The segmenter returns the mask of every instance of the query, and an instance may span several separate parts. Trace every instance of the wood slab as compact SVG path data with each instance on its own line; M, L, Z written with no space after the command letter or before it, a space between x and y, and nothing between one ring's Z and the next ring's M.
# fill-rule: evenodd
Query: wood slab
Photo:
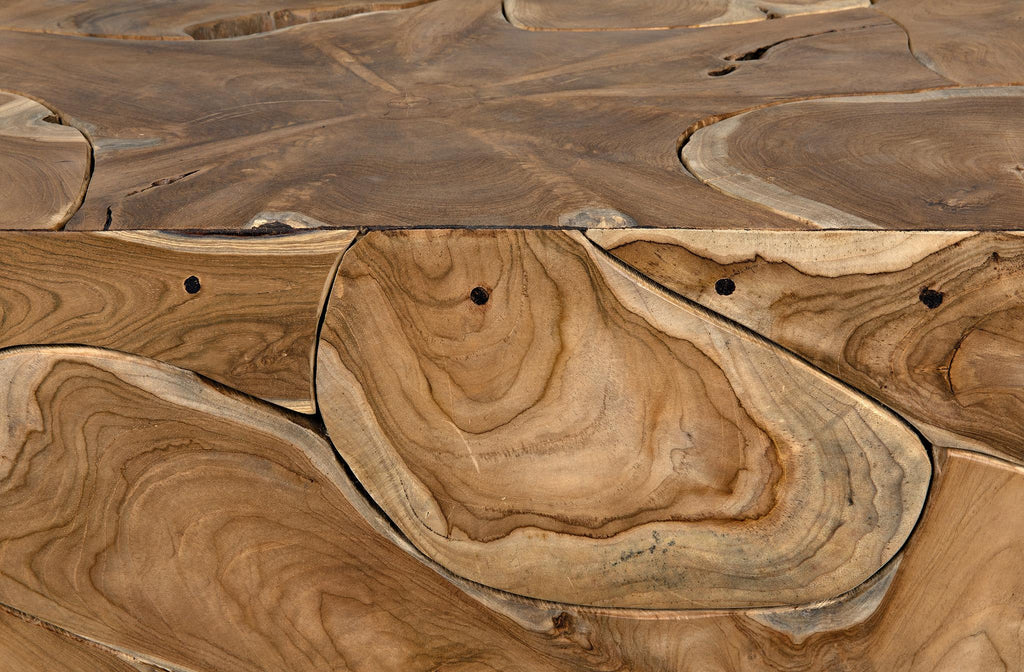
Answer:
M973 0L969 2L950 2L946 0L875 0L872 8L896 20L907 31L909 48L924 65L950 79L964 85L997 84L1024 84L1024 8L1024 4L1011 0Z
M696 0L643 0L627 3L610 0L578 0L574 2L555 0L504 0L503 7L505 15L514 26L530 30L603 30L691 28L734 23L752 22L798 15L838 11L871 6L870 0Z
M1021 394L1024 364L1018 333L1024 317L1024 304L1020 296L1024 239L1016 233L870 232L847 231L788 233L653 231L590 232L588 237L659 284L752 329L899 412L935 443L973 450L1024 463L1024 398Z
M0 237L0 347L42 344L75 344L97 346L145 356L187 368L233 388L301 412L313 412L312 370L319 320L340 257L356 235L350 230L273 236L202 237L154 232L114 232L33 234L9 232Z
M230 38L272 31L296 25L346 17L368 12L394 10L415 6L432 0L329 0L312 7L308 3L279 0L233 0L213 2L209 0L177 0L172 3L159 0L134 1L130 0L51 0L41 3L31 0L11 0L4 5L0 27L22 31L121 39L195 40Z
M93 643L82 640L41 623L27 620L0 608L0 672L152 672L154 668L145 667L118 657L111 651Z
M579 233L486 231L369 232L345 254L325 316L317 372L318 403L333 442L371 496L422 551L459 576L512 593L573 604L648 608L738 607L804 603L835 596L860 584L886 563L905 540L918 516L930 476L927 456L917 437L886 411L778 349L696 307L652 288L601 253Z
M908 94L828 98L767 107L719 121L694 132L680 154L688 169L706 184L725 193L757 203L815 228L990 229L1018 227L1024 212L1024 125L1014 121L1024 117L1024 87L988 88L950 89Z
M1 85L39 97L89 132L95 146L95 169L85 201L66 228L237 231L255 222L280 219L323 227L507 227L680 226L710 228L800 228L806 226L712 190L688 175L678 158L679 142L691 130L727 114L775 102L816 96L915 90L952 84L920 64L907 49L906 33L886 16L863 9L693 30L574 33L524 31L507 23L496 0L440 0L402 11L373 13L230 40L166 41L109 40L9 31L0 32Z
M346 496L359 497L327 442L299 417L210 385L187 371L142 358L88 348L41 347L2 352L0 369L7 384L0 393L4 427L0 434L0 602L54 625L167 670L269 671L323 669L393 670L457 668L495 671L574 670L573 656L547 644L545 632L526 632L510 618L487 609L386 538L355 509Z
M687 612L582 609L485 595L464 583L465 593L381 535L324 441L308 428L267 406L215 389L187 372L137 358L90 349L44 347L3 353L0 364L12 384L5 393L6 421L21 430L2 432L0 494L5 513L0 553L0 591L3 601L106 647L118 647L155 668L178 670L307 670L313 667L386 670L462 668L485 670L720 670L742 672L875 668L949 672L971 669L1015 669L1021 665L1021 574L1012 569L1024 546L1021 526L1006 524L1024 514L1024 469L963 452L937 449L934 485L921 521L896 568L888 567L867 588L840 602L770 610Z
M53 229L61 227L73 214L84 198L90 175L91 148L88 140L76 129L66 125L48 108L34 100L12 93L0 91L0 231L12 229Z
M827 625L828 612L795 609L787 616L745 612L660 616L653 614L643 620L626 616L573 614L565 620L566 638L575 637L590 655L580 669L607 669L748 672L788 672L852 670L882 670L894 672L946 672L1018 670L1024 667L1024 637L1019 626L1024 614L1024 579L1016 568L1024 548L1024 527L1016 523L1024 513L1024 470L1000 461L964 452L939 450L933 486L921 522L907 546L894 578L878 603L845 625Z

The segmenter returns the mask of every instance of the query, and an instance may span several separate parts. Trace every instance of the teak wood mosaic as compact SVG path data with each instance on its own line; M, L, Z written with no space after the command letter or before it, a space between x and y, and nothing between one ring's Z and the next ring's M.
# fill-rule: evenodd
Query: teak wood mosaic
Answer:
M9 0L0 13L0 672L486 671L497 672L1024 671L1024 15L1018 0L336 0L315 5L276 0Z

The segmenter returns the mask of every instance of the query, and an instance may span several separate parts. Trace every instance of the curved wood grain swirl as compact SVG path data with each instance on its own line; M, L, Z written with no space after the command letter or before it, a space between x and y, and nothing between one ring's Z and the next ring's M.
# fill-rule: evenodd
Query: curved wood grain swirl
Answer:
M1019 227L1024 207L1024 87L950 89L917 93L829 98L766 107L725 119L696 131L682 150L683 161L695 176L716 189L762 205L817 228L972 229Z
M829 597L853 588L879 569L901 545L918 517L929 477L928 459L918 439L887 413L768 344L641 283L576 234L557 232L416 232L367 234L349 250L342 262L324 322L317 372L318 403L333 441L372 496L421 550L460 576L514 593L575 604L665 608L795 604Z
M302 412L313 412L312 361L319 319L338 260L356 234L351 230L254 237L201 237L148 232L64 233L44 236L12 232L0 238L0 347L43 344L73 344L97 346L149 357L189 369L244 392Z
M183 370L142 358L88 348L45 347L0 352L0 375L6 382L0 396L0 602L79 635L171 670L234 672L264 671L466 669L498 672L576 669L573 654L549 643L550 620L536 632L524 631L512 619L488 610L375 531L344 494L358 498L328 443L298 417L214 386Z
M917 58L931 69L963 85L1024 84L1024 41L1020 38L1024 29L1024 4L1010 0L973 0L969 3L949 2L945 0L877 0L872 4L874 9L893 18L906 30L910 47Z
M920 65L906 49L906 35L893 21L867 9L694 30L574 33L522 31L502 19L499 0L444 0L405 10L323 22L243 40L160 42L97 39L7 31L0 38L0 66L6 87L32 92L90 128L97 163L85 202L65 228L76 230L127 229L237 231L266 212L289 212L320 225L345 228L560 227L577 212L616 213L643 226L723 228L806 228L760 207L725 195L689 178L678 161L679 136L694 123L725 112L805 96L913 90L951 83ZM766 51L763 58L731 62L732 56ZM14 6L0 2L0 26L5 23ZM736 66L729 76L709 76L726 65ZM186 3L161 4L168 12ZM96 72L110 73L99 83Z
M16 94L0 91L0 231L7 229L57 229L69 219L82 201L89 180L91 150L89 142L77 129L63 125L50 109L35 101Z
M589 231L590 238L661 285L745 325L895 409L938 445L969 449L1024 463L1024 353L1019 332L1024 323L1024 301L1019 290L1024 278L1024 238L1015 233L873 232L716 232L639 230L610 232ZM726 297L715 292L716 280L730 278L737 289Z

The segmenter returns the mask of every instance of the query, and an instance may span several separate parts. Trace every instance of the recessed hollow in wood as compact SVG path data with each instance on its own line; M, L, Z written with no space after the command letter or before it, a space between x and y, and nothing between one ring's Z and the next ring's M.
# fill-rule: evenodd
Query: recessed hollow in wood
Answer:
M317 371L318 404L333 441L371 496L420 549L459 576L517 594L575 604L654 608L735 607L801 603L828 598L855 587L882 567L905 540L920 512L930 473L927 455L915 435L889 413L780 350L694 306L645 285L577 234L560 232L419 231L366 234L343 258L324 321ZM470 299L477 286L490 288L486 305Z

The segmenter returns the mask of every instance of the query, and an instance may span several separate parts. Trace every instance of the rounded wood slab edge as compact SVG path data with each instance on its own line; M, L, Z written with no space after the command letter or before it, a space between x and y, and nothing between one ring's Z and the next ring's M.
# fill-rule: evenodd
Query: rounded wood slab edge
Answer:
M930 474L928 456L916 436L891 414L786 353L691 304L675 300L607 259L579 234L535 231L412 231L366 233L344 256L324 321L317 370L317 400L333 442L371 496L419 549L459 576L517 594L571 604L665 609L769 606L813 602L848 591L878 571L904 542L920 513Z

